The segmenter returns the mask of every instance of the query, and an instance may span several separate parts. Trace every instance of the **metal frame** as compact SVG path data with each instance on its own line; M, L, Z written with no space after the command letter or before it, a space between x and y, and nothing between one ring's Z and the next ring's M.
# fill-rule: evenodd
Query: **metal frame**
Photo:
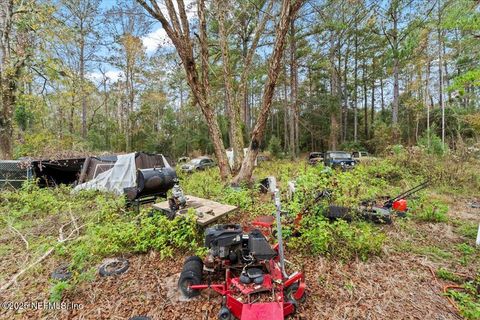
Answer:
M32 169L30 166L25 169L18 166L22 162L18 160L0 160L0 189L7 187L17 188L20 187L23 182L27 181L32 179L33 175ZM19 184L19 186L15 186L15 184ZM2 170L3 167L6 170Z

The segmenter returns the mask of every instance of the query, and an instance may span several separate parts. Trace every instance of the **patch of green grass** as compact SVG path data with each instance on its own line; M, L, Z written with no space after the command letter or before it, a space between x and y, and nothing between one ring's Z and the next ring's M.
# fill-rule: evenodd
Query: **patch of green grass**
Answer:
M478 225L475 223L468 221L461 221L456 229L457 232L461 235L467 238L475 240L477 236L478 229Z
M478 281L471 281L463 285L464 291L452 290L448 290L447 295L451 297L456 301L459 308L461 314L465 319L469 319L473 320L480 319L480 294L478 290L479 285Z
M460 251L461 255L460 262L463 266L467 266L470 260L470 257L475 253L476 249L466 243L462 243L458 245L457 244L457 249Z
M62 301L62 299L63 295L66 290L70 289L71 286L68 281L58 281L54 283L50 289L50 302L58 302Z
M431 199L431 198L424 195L418 199L414 200L410 202L411 209L410 211L415 219L426 222L447 222L448 220L447 211L448 213L448 205L438 200Z
M454 257L453 253L447 251L440 248L436 246L422 246L418 245L411 241L401 241L396 243L395 247L397 251L401 252L412 253L432 258L435 261L443 261L452 259Z
M439 269L435 271L436 276L441 279L449 281L457 282L461 280L458 276L448 270L444 268L439 268Z

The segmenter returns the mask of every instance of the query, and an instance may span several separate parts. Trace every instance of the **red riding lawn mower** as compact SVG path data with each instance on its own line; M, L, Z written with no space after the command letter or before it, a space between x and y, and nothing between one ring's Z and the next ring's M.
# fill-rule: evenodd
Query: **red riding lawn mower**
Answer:
M242 320L282 320L286 317L295 313L299 303L304 301L306 297L304 273L295 272L290 275L286 272L280 219L281 209L279 191L275 190L275 197L277 228L277 243L272 246L268 243L266 236L260 229L245 230L239 225L219 225L206 229L205 236L205 245L210 251L204 260L196 256L190 257L185 261L178 285L182 293L189 298L199 295L201 290L211 288L223 296L222 307L218 315L218 319L225 320L231 320L236 318Z

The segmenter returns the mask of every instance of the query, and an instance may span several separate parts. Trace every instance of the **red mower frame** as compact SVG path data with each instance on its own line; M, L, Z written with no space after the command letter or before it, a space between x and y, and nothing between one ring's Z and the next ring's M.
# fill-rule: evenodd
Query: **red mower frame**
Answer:
M233 271L232 267L228 262L223 266L225 270L225 280L220 283L194 284L189 284L188 289L197 291L210 288L223 296L223 301L219 316L219 320L230 320L234 317L241 320L283 320L288 316L293 314L296 310L299 302L303 302L306 296L306 288L304 272L295 272L288 276L285 270L285 263L282 238L280 217L281 211L279 193L276 189L275 196L275 201L277 208L277 243L271 248L278 253L272 259L258 261L258 264L266 271L263 275L263 279L261 283L247 283L242 282L240 276L236 276ZM253 221L252 226L263 228L262 233L267 237L271 237L273 222L271 218L266 221ZM266 302L258 302L251 299L253 294L266 293L271 295Z

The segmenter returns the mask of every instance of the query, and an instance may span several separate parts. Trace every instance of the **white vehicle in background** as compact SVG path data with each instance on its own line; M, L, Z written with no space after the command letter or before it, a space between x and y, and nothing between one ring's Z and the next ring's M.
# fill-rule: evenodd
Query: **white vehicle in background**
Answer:
M356 161L360 162L371 161L376 159L376 158L372 156L366 151L354 151L353 153L352 151L352 156Z

